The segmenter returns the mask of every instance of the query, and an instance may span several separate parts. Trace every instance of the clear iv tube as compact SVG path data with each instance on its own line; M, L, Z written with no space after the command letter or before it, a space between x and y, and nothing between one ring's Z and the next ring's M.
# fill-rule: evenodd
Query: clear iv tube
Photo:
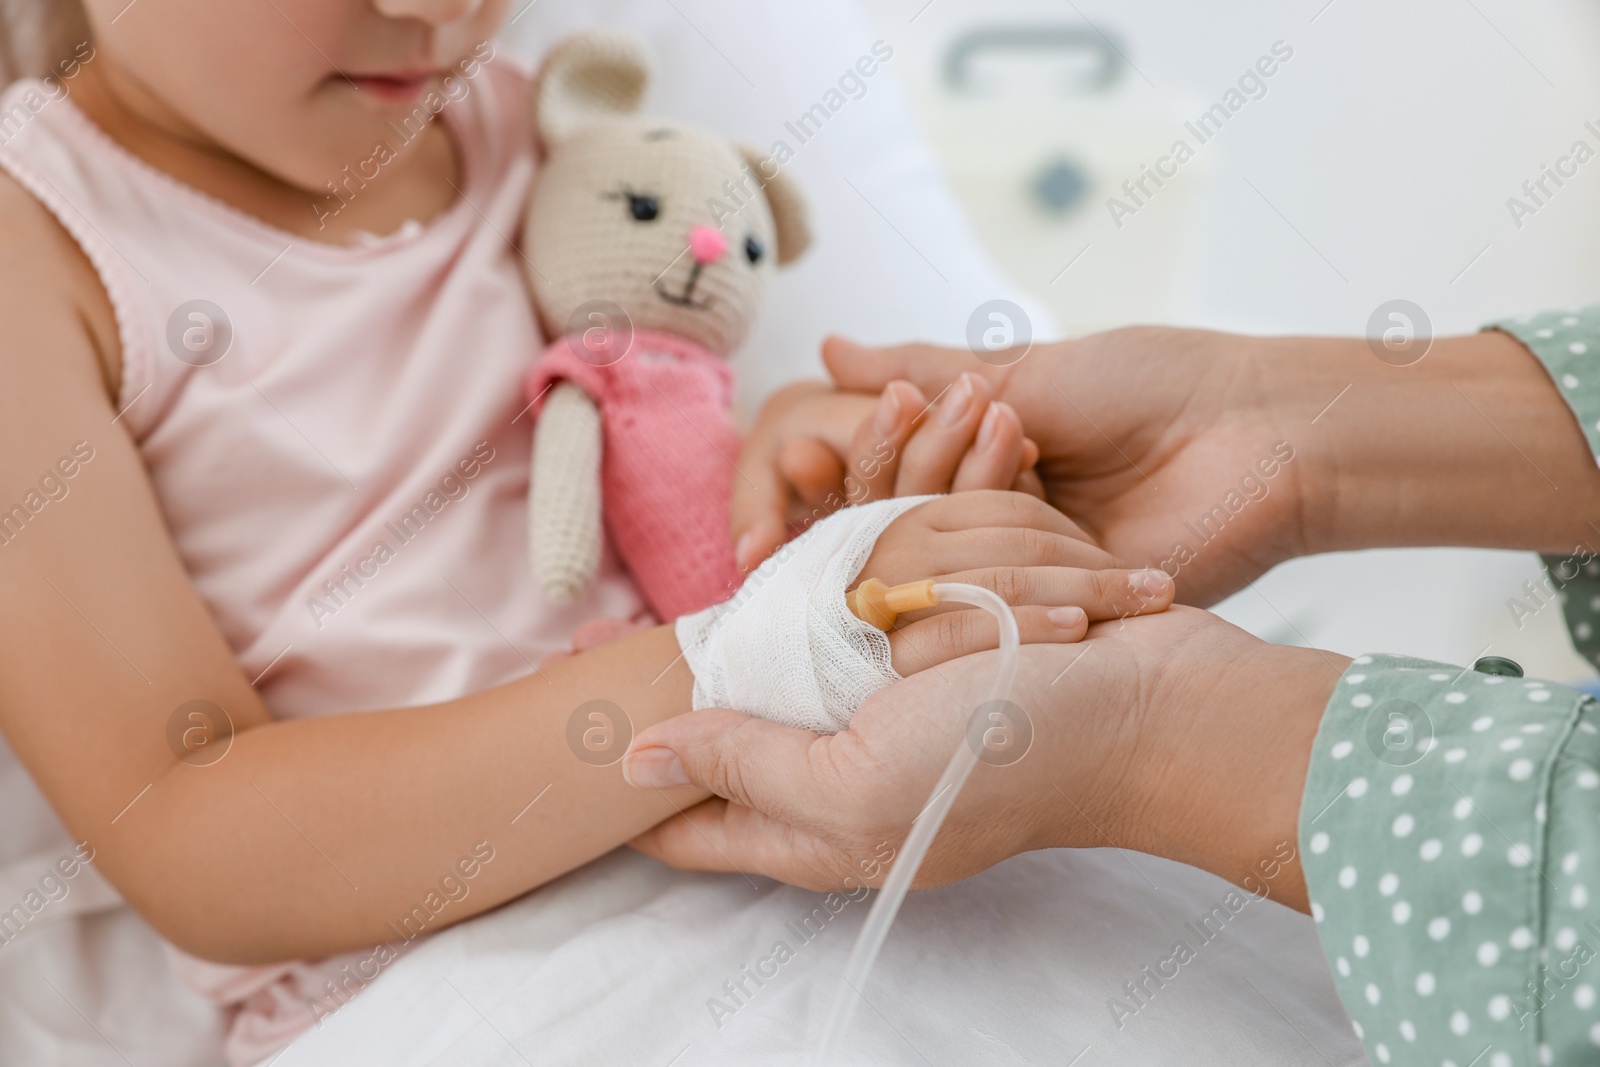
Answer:
M831 1067L860 1000L862 990L899 909L942 824L979 758L964 722L961 740L925 807L915 821L877 897L847 961L843 979L832 1004L822 1038L813 1061L814 1067ZM964 583L936 583L932 589L940 602L961 603L984 609L996 617L1000 634L998 664L986 703L1010 698L1018 661L1021 638L1012 612L1003 599L988 589Z

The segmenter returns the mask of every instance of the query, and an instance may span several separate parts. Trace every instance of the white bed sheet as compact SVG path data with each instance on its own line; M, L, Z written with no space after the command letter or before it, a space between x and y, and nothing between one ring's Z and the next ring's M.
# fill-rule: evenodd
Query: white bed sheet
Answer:
M1104 849L1029 853L957 885L912 894L891 933L846 1046L846 1063L888 1065L1052 1064L1325 1067L1366 1062L1326 976L1311 920L1270 901L1249 902L1205 944L1187 927L1220 903L1232 887L1197 870L1145 856ZM848 904L805 942L795 929L824 896L761 879L677 873L635 853L622 850L493 914L443 933L393 964L362 993L274 1061L282 1067L340 1067L361 1062L400 1067L595 1067L798 1067L807 1063L869 901ZM1196 956L1119 1027L1107 1003L1182 940ZM771 953L779 940L795 954L741 1004L722 987ZM712 1010L713 998L736 1011Z

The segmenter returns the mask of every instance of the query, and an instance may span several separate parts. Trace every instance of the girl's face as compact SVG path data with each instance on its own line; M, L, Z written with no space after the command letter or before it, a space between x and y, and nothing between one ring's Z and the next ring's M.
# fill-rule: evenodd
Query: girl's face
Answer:
M431 91L446 99L461 96L463 64L475 63L474 48L494 35L511 0L133 0L83 0L96 48L95 73L144 118L199 147L217 147L292 185L318 191L344 167L368 157L376 142L394 143L397 127L420 106Z

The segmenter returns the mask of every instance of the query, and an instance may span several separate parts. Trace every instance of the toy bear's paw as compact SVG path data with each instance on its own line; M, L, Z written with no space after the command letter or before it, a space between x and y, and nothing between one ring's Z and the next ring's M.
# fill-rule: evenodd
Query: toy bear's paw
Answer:
M600 473L602 452L602 436L599 411L591 399L569 381L553 388L535 427L529 506L530 551L533 576L545 598L556 604L572 604L588 590L598 571L604 539L602 524Z
M568 605L578 600L588 588L592 574L586 574L575 568L558 568L555 572L537 576L541 590L546 600L559 605Z

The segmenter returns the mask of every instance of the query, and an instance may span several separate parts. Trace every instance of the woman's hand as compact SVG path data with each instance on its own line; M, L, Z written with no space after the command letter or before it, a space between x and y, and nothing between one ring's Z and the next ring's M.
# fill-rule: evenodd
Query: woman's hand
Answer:
M748 572L794 533L844 506L880 498L985 489L1013 489L1044 495L1032 468L1039 458L1039 447L1024 436L1018 414L1007 404L993 400L989 386L977 375L962 375L930 400L917 387L906 381L888 381L876 397L839 392L820 382L801 382L779 391L767 402L743 449L732 518L738 564Z
M1129 570L1087 540L1081 531L1058 511L1034 497L1014 492L979 491L944 497L917 506L892 522L879 538L857 581L878 578L890 586L927 579L969 583L991 589L1012 605L1023 642L1074 642L1082 639L1090 623L1165 610L1172 602L1175 587L1163 572ZM904 614L889 635L895 671L907 676L970 653L998 647L998 628L987 611L953 605Z
M1179 575L1181 598L1193 602L1214 601L1303 549L1300 500L1303 463L1283 462L1305 443L1291 428L1295 411L1279 411L1253 372L1253 339L1188 330L1130 329L1052 345L1039 345L1009 366L992 366L968 352L920 346L869 350L838 339L828 342L823 355L836 381L846 390L877 391L888 380L907 379L923 392L938 392L959 379L979 378L1019 415L1023 429L1043 452L1038 470L1047 500L1082 525L1096 542L1121 558ZM791 481L805 484L832 473L814 441L809 454L792 445ZM844 462L859 465L864 455L854 446Z
M1021 851L1047 847L1122 847L1201 866L1240 885L1275 858L1282 868L1268 886L1275 897L1304 910L1307 901L1298 863L1283 859L1296 842L1299 805L1313 740L1326 702L1348 659L1319 651L1269 645L1201 610L1176 608L1159 615L1097 625L1080 646L1026 646L1013 699L1019 710L1013 730L1032 729L1031 743L979 763L916 879L920 888L962 879ZM622 766L634 786L666 788L692 782L717 796L639 836L632 845L674 867L761 874L820 891L883 881L882 858L900 845L987 690L995 660L981 655L959 659L880 691L864 703L847 731L825 737L720 709L676 717L639 734Z
M1117 557L1176 575L1184 602L1212 603L1289 557L1364 547L1439 544L1517 548L1566 553L1595 536L1585 520L1600 510L1600 477L1578 424L1542 365L1517 340L1497 331L1434 340L1421 360L1403 367L1386 364L1363 339L1247 337L1185 329L1133 328L1033 348L1006 366L993 366L968 352L917 346L872 350L835 339L823 351L831 372L844 390L877 391L890 381L908 379L925 393L936 393L964 374L980 374L998 399L1010 405L1043 454L1038 467L1048 498ZM741 487L734 512L759 531L762 508ZM790 470L796 484L828 475L828 463L813 463L815 470ZM848 449L839 453L848 466L861 458ZM795 459L817 455L794 444Z

